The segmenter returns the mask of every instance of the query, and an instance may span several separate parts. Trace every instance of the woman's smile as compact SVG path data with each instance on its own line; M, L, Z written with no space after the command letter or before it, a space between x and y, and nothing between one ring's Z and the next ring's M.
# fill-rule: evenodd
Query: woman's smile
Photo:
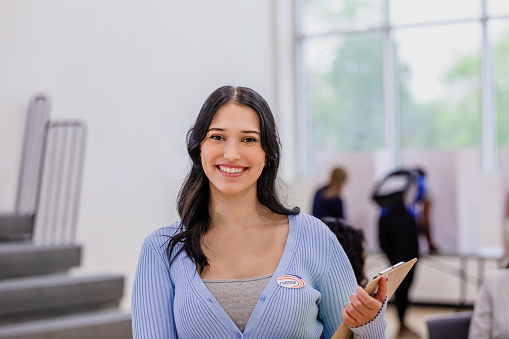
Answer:
M216 165L216 167L222 174L226 176L230 176L235 177L240 176L245 173L244 172L248 170L248 167L237 166L227 165Z

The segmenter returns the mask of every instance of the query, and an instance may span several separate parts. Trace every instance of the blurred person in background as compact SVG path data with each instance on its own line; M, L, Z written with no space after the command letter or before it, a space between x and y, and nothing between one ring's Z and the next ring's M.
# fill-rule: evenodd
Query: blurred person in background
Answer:
M469 333L469 339L509 339L509 290L507 287L509 280L509 267L488 272L478 293L474 306L474 310L470 324Z
M429 188L425 171L421 168L417 168L415 171L417 172L419 176L417 180L421 181L420 186L422 191L416 199L412 208L414 213L419 233L424 235L426 239L428 246L428 250L430 254L438 254L438 249L432 240L431 231L431 223L430 219L432 203L432 197Z
M347 179L347 174L346 170L340 167L337 167L332 170L329 183L325 186L318 189L314 196L312 212L312 215L320 219L327 217L338 218L345 219L344 204L341 195L342 191Z
M410 260L419 256L419 233L415 215L416 205L422 200L425 190L425 178L419 170L400 169L391 172L382 179L376 186L373 198L381 208L378 226L380 247L387 257L391 265ZM410 303L409 298L409 291L413 280L415 269L414 265L395 292L395 301L400 324L397 336L404 337L418 337L417 333L410 328L405 321L406 311Z

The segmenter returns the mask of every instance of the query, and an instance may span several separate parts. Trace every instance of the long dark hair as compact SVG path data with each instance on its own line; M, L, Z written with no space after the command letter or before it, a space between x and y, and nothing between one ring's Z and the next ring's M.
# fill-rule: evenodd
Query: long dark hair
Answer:
M183 250L197 264L200 274L209 263L201 248L201 239L210 227L211 219L209 213L210 189L208 180L202 167L200 146L207 134L209 127L216 112L227 103L233 103L251 108L258 114L260 126L260 136L261 146L266 155L266 164L257 182L257 196L259 202L273 212L282 215L294 215L299 213L299 208L288 209L283 204L279 196L277 181L277 176L280 160L281 146L273 115L267 102L254 90L244 87L223 86L217 89L207 98L200 111L194 124L187 133L187 150L192 162L192 166L179 192L177 199L177 207L181 220L180 227L177 233L169 239L167 246L167 254L171 265L176 256ZM172 255L178 244L182 244L173 257Z
M364 287L368 281L365 276L364 267L365 262L364 243L365 240L363 231L347 224L344 220L340 219L325 217L322 220L331 230L336 236L343 248L351 264L358 284Z

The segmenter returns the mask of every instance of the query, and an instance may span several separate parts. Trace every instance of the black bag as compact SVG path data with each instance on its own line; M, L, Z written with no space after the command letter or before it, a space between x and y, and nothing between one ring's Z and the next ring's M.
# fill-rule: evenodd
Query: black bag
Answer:
M380 207L399 207L408 205L412 203L416 196L418 185L417 178L418 180L418 173L414 170L399 169L390 173L379 182L376 185L372 198Z

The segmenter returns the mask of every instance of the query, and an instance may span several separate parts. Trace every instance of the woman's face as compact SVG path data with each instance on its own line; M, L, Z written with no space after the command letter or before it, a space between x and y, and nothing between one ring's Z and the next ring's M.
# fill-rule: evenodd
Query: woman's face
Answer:
M212 193L218 192L227 195L234 195L252 192L256 195L256 183L264 168L266 155L261 146L260 137L260 127L258 114L250 107L227 103L217 111L211 123L207 134L201 145L201 160L204 171L209 180Z

